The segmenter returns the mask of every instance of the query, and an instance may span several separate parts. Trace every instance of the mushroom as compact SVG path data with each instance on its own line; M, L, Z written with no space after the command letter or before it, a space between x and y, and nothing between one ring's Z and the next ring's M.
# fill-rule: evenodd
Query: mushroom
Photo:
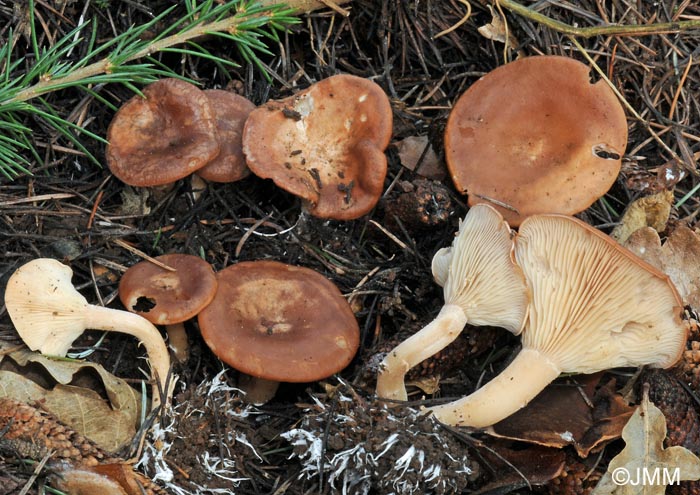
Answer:
M203 91L211 104L215 117L218 139L220 143L220 154L194 173L200 177L210 182L234 182L247 177L250 173L245 161L242 148L242 132L248 115L255 109L255 105L244 97L229 91L214 89Z
M72 270L55 259L41 258L31 261L18 268L9 279L5 292L5 304L12 321L19 335L31 350L54 356L65 356L74 341L87 329L93 329L122 332L137 337L146 349L154 378L152 405L154 409L160 402L159 385L166 397L165 404L169 403L170 391L167 387L170 361L166 346L158 330L147 320L136 314L89 304L86 299L71 285Z
M615 367L635 367L645 365L663 368L669 367L677 361L685 347L687 330L681 319L682 303L676 290L668 277L634 255L607 236L577 219L561 215L537 215L523 221L515 240L515 257L524 274L532 296L530 308L522 335L522 349L512 362L497 376L484 386L465 398L429 409L442 422L453 425L479 427L492 425L523 407L561 373L592 373Z
M325 378L345 368L353 358L359 346L359 326L349 305L336 286L320 274L310 269L272 261L239 262L217 273L218 291L212 303L199 314L198 319L203 338L212 351L223 361L241 372L261 380L269 388L270 382L311 382Z
M392 133L392 110L387 96L377 84L366 79L349 75L337 75L323 80L289 98L264 104L249 115L243 134L243 148L249 168L259 177L272 179L277 186L303 199L310 213L316 217L344 220L355 219L367 213L375 206L381 195L388 163L384 154Z
M472 85L457 101L451 111L445 131L445 156L452 179L457 189L468 194L469 205L486 202L495 206L512 227L518 226L525 217L535 214L552 213L572 214L582 211L604 194L614 182L619 172L627 141L627 126L624 111L613 91L602 80L591 84L589 67L577 60L559 56L536 56L517 60L493 70Z
M155 82L142 89L143 96L134 96L118 110L109 126L107 134L106 161L113 174L123 182L133 186L150 187L171 184L201 168L217 156L220 148L217 133L215 116L207 96L193 84L175 78L167 78Z
M184 362L188 356L188 343L183 322L194 317L213 300L217 287L216 276L210 264L198 256L183 254L165 254L154 259L174 270L168 270L150 261L143 261L132 266L122 276L119 286L119 293L121 301L128 310L141 316L155 324L166 325L169 344L179 362Z
M378 376L376 392L379 397L391 399L406 400L407 395L404 383L404 376L408 370L425 359L437 353L456 339L466 324L500 326L516 334L520 333L527 311L529 299L523 275L514 262L510 228L497 211L489 205L482 204L472 207L463 221L451 247L440 249L433 258L433 274L438 284L443 286L445 304L432 322L400 344L386 356L381 365Z

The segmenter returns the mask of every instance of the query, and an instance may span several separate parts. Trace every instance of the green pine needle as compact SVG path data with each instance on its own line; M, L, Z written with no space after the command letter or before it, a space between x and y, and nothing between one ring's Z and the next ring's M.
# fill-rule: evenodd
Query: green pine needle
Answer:
M8 29L8 40L0 49L0 175L10 179L29 173L30 159L40 161L40 156L31 139L32 130L21 123L30 115L41 120L95 164L100 164L83 143L84 138L105 142L103 138L65 119L42 95L69 88L79 88L110 108L115 107L98 95L95 86L119 82L139 95L138 87L164 77L183 77L150 57L155 53L164 51L208 59L221 68L236 66L234 62L217 56L192 40L207 34L216 35L235 42L243 59L257 65L269 79L258 54L272 55L264 40L278 40L277 32L299 21L293 16L294 10L283 5L265 6L247 0L235 0L220 4L213 0L185 0L187 13L152 38L145 40L142 36L168 17L176 7L171 7L144 24L132 27L100 46L96 45L97 25L95 20L78 25L49 47L40 46L37 40L34 18L34 1L30 0L28 6L31 37L31 49L35 62L27 70L24 58L13 59L12 52L14 32ZM88 53L80 59L71 59L71 53L86 44Z

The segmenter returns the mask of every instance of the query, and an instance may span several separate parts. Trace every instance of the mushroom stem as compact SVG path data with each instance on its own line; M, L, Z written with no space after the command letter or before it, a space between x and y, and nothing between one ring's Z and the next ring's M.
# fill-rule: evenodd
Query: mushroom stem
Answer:
M401 400L407 400L404 378L409 369L443 349L457 338L463 329L467 322L466 314L460 306L452 304L446 304L435 319L425 327L400 344L385 357L381 365L377 380L376 394L381 398Z
M264 379L241 373L238 383L238 387L245 393L243 400L248 403L255 405L262 405L270 401L275 395L281 382Z
M168 336L168 346L172 351L174 356L178 363L183 363L187 361L189 357L189 343L186 330L183 322L179 322L177 323L169 324L164 327Z
M427 409L442 423L457 426L467 426L481 428L492 425L511 415L526 405L534 398L550 383L560 375L559 367L545 355L538 350L530 349L523 349L509 365L497 376L485 385L470 395L459 400Z
M85 315L85 327L98 330L115 331L134 336L143 344L147 352L153 376L155 380L153 385L152 408L160 404L160 389L165 395L165 404L169 403L171 392L166 386L170 365L170 360L167 348L157 328L146 319L138 315L124 311L112 309L94 305L87 305Z

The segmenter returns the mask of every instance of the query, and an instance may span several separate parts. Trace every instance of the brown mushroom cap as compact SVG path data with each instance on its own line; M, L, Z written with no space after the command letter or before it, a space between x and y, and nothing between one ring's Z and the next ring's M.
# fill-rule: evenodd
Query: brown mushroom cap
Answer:
M332 282L313 270L272 261L240 262L217 273L219 285L216 296L210 305L198 315L198 320L204 340L220 359L243 373L268 380L290 382L308 382L325 378L341 370L350 363L359 345L359 326L346 300Z
M114 175L128 185L148 187L173 183L202 167L218 155L219 150L214 113L205 93L188 82L171 78L157 81L142 89L143 96L135 96L124 104L115 115L108 129L106 155L107 164Z
M213 182L234 182L247 177L251 173L246 164L242 149L242 134L246 119L255 108L253 103L244 97L228 91L212 89L204 91L212 106L215 115L220 147L219 155L195 173L204 179Z
M124 273L119 285L119 293L121 301L128 310L138 314L156 324L168 325L185 321L195 316L213 300L217 287L217 279L211 265L197 256L184 254L166 254L155 259L176 270L170 271L160 267L148 260L135 264Z
M575 60L559 56L537 56L517 60L492 71L472 85L460 98L451 111L445 132L445 152L447 164L456 187L469 195L469 205L488 202L496 207L512 226L517 226L527 216L543 213L573 214L584 210L608 190L618 175L627 141L627 126L624 111L612 90L602 80L591 85L589 67ZM499 201L514 208L518 213L498 205Z
M339 75L324 79L292 97L277 101L270 101L252 112L246 123L243 136L243 147L249 168L258 176L271 179L280 187L306 200L309 204L309 212L318 217L344 220L358 218L371 210L380 198L388 164L384 152L392 134L392 112L388 97L378 85L366 79L348 75Z

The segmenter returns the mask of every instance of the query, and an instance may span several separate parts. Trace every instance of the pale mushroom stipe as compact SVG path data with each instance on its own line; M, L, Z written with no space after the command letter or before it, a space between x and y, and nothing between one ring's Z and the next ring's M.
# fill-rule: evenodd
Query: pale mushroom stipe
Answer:
M40 258L31 261L17 269L9 279L5 292L5 303L12 322L20 336L30 349L49 355L65 356L74 341L87 329L114 331L129 334L139 339L146 349L154 378L152 404L154 408L160 404L161 389L166 396L165 404L169 404L170 392L167 387L170 362L168 351L158 329L147 320L136 314L89 304L71 283L72 271L69 267L54 259Z
M376 392L379 397L391 399L406 400L407 396L403 377L409 369L443 349L457 338L466 324L499 326L507 329L516 335L520 333L527 310L529 299L523 275L513 260L513 246L510 229L499 213L491 206L483 204L473 207L462 222L451 247L442 249L434 256L432 267L435 280L443 287L445 304L437 316L431 323L389 352L380 367Z
M492 425L523 407L561 373L592 373L615 367L636 367L644 365L667 368L677 361L685 347L687 329L681 318L683 304L676 290L668 277L643 261L604 234L577 219L561 215L539 215L530 217L523 222L515 239L515 257L525 276L532 299L522 336L522 350L502 372L481 388L463 399L428 409L442 422L453 425L479 427Z

